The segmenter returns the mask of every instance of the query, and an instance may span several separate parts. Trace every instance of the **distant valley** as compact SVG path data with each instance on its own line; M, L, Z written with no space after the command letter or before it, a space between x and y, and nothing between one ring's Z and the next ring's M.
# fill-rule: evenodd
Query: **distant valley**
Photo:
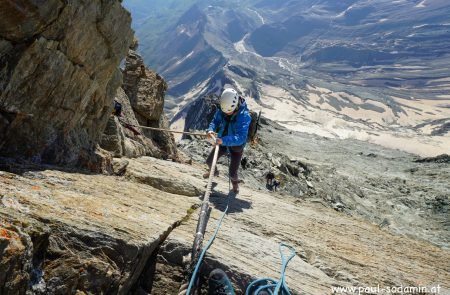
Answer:
M218 95L223 86L228 84L238 89L246 98L252 109L261 110L263 115L290 129L335 138L354 138L422 155L436 155L446 152L450 143L450 74L450 4L445 1L414 1L410 0L386 1L361 0L335 1L328 0L282 1L187 1L180 4L175 1L155 2L153 9L146 1L128 0L123 3L131 10L137 35L140 40L140 50L148 64L168 80L169 88L165 108L174 129L206 128L185 121L193 105L206 96Z

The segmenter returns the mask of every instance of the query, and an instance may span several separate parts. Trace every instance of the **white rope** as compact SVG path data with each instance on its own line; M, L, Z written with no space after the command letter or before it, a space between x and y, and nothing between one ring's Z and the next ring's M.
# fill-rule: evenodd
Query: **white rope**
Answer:
M197 136L207 137L208 136L207 133L192 132L180 131L173 130L161 128L145 126L135 125L125 122L119 118L119 120L120 122L129 126L139 128L152 130L159 131L163 131L172 133L185 134Z

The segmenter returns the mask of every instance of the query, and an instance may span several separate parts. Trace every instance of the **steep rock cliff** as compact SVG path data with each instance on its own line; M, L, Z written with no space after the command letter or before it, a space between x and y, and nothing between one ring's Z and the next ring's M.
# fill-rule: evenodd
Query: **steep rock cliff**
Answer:
M132 157L142 156L146 155L161 158L168 158L177 159L178 157L175 141L173 135L164 131L154 131L135 126L154 127L164 129L169 129L168 122L163 112L165 91L167 90L167 84L158 74L152 71L145 66L142 58L134 50L130 49L125 62L125 68L123 71L123 86L117 90L115 100L122 105L122 113L120 117L116 117L112 116L109 120L104 134L102 138L101 147L111 152L117 157L123 156ZM132 47L137 48L136 39Z
M10 156L31 159L37 162L46 162L76 165L88 165L94 160L93 151L104 130L110 114L115 93L121 82L121 75L118 65L126 54L133 36L130 26L131 19L130 15L117 0L102 1L72 2L53 0L44 2L29 0L18 2L0 1L0 154Z

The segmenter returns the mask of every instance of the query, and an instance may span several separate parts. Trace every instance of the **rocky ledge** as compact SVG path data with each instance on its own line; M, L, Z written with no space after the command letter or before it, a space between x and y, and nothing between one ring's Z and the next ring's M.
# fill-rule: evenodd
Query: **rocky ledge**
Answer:
M106 176L59 170L55 167L42 167L38 170L27 167L10 166L10 172L0 172L0 294L23 294L27 291L36 294L176 294L182 280L183 257L190 252L198 212L196 208L205 183L201 178L203 167L196 164L187 165L146 157L116 161L115 166L123 176ZM450 252L427 242L397 234L359 218L340 212L316 202L259 191L243 186L239 197L233 200L220 232L206 259L204 274L219 265L229 272L236 287L241 291L251 279L263 277L277 277L281 266L277 243L284 241L295 247L298 253L287 269L287 283L295 294L331 294L331 286L363 286L380 284L385 286L414 285L440 285L442 289L448 288ZM209 236L226 205L228 186L227 178L221 176L211 198L213 208L207 231Z

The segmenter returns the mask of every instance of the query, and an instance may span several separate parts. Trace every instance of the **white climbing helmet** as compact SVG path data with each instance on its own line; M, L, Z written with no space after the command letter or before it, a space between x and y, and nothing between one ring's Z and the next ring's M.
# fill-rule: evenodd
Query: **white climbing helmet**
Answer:
M234 111L238 105L239 101L239 96L235 89L230 88L226 88L223 92L220 98L220 106L221 110L225 113L230 113Z

